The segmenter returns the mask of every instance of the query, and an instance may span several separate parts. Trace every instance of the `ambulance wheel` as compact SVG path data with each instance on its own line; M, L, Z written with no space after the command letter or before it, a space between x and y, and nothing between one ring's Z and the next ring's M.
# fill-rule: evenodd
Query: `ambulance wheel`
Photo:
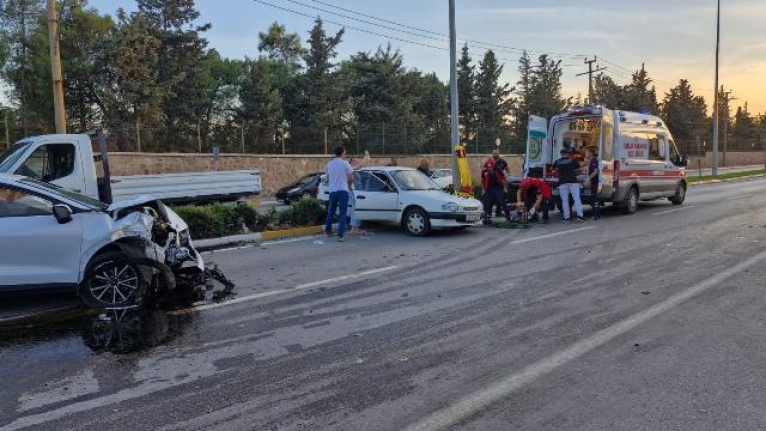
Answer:
M633 214L637 211L638 207L638 202L639 196L638 191L635 187L631 187L628 191L624 202L622 206L622 212L625 214Z
M682 205L685 200L686 192L686 188L685 184L681 183L677 186L676 191L674 196L669 198L669 201L674 205Z

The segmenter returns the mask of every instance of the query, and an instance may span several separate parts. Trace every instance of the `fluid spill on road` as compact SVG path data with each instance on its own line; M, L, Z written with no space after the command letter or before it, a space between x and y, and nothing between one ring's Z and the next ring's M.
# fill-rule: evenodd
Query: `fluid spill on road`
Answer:
M56 356L56 341L79 336L90 353L109 352L120 354L136 352L168 342L182 334L184 328L195 318L191 315L171 315L160 309L143 308L134 306L99 310L75 310L67 313L35 319L12 325L0 326L0 349L19 349L30 348L48 343L53 350L47 350L47 355Z

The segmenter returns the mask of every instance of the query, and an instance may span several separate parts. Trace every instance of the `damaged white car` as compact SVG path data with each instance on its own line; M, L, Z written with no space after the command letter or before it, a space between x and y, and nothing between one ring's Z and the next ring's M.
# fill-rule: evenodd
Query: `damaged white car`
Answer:
M87 305L97 307L111 307L137 304L151 300L160 301L170 296L185 298L191 302L203 298L214 278L226 287L220 293L230 293L234 285L216 269L207 269L199 253L194 249L187 225L178 215L159 201L147 196L107 205L83 195L21 176L0 175L0 292L39 290L76 290Z

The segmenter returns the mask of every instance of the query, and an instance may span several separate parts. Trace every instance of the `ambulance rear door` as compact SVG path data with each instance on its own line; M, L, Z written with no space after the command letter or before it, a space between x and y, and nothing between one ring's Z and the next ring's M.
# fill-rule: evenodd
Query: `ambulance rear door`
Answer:
M542 117L531 115L528 122L528 130L524 172L524 177L530 176L543 177L545 166L552 163L551 156L551 149L548 140L548 120Z

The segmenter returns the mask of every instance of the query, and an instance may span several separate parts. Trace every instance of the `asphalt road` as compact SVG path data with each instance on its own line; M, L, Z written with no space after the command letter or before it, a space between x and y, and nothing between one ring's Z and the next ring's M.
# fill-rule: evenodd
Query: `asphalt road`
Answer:
M681 207L662 202L644 204L636 215L624 216L612 210L600 221L568 225L558 222L522 230L482 228L436 234L428 238L409 238L394 229L378 229L373 236L337 242L323 237L207 254L241 285L238 298L189 312L149 313L134 321L144 326L104 336L104 326L85 316L53 325L39 324L0 333L0 429L75 430L498 430L766 430L766 301L762 291L766 265L766 212L765 179L694 187Z

